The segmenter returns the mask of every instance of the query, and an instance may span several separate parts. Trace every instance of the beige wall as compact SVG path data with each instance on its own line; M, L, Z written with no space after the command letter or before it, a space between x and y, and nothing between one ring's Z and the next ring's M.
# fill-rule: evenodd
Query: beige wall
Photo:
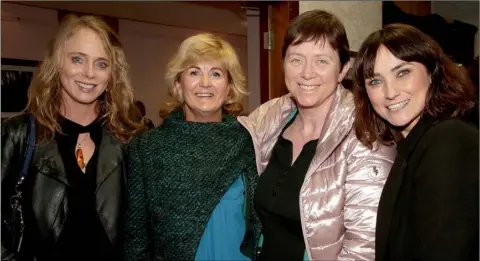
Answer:
M48 45L49 40L52 38L58 26L57 13L55 10L45 9L13 4L1 3L1 58L11 58L31 60L42 60Z
M358 51L361 44L369 34L376 30L381 29L382 25L382 1L299 1L299 12L301 13L315 9L321 9L335 14L343 23L345 27L351 50Z
M194 29L182 27L182 25L188 24L192 27L197 26L204 28L214 24L212 31L229 41L236 50L245 74L248 72L248 64L258 65L258 60L247 61L247 43L246 28L244 33L240 34L239 24L227 28L227 23L233 23L233 18L228 10L201 7L195 8L196 14L192 16L178 13L178 9L174 11L174 5L168 4L164 8L173 8L162 12L176 13L177 19L183 21L177 25L165 25L132 21L119 18L119 34L132 70L132 82L138 99L144 101L147 111L147 117L151 118L155 124L159 124L158 110L164 106L167 93L163 78L168 60L174 53L181 42L187 37L203 30L199 28ZM57 10L2 2L1 45L1 57L34 60L42 60L49 41L58 27ZM246 77L250 82L249 91L259 95L258 79ZM255 108L246 97L244 104L247 112ZM222 24L218 21L228 21ZM81 9L76 11L89 11ZM255 100L253 104L260 103ZM232 33L233 28L236 32Z
M146 107L147 115L157 125L160 121L158 114L158 110L165 107L165 102L168 98L168 91L165 84L164 77L168 62L184 39L202 31L198 30L177 28L153 24L131 21L119 19L119 34L127 57L132 69L132 83L136 91L137 98L143 101ZM247 68L246 37L240 36L217 33L221 37L231 43L239 56L240 62L246 74ZM246 109L248 106L248 102L246 98L243 103Z
M65 10L114 17L152 23L156 23L175 26L183 28L189 28L240 35L246 35L247 32L241 17L231 11L226 10L204 5L196 5L178 1L149 1L145 2L129 1L20 1L24 4L52 9Z

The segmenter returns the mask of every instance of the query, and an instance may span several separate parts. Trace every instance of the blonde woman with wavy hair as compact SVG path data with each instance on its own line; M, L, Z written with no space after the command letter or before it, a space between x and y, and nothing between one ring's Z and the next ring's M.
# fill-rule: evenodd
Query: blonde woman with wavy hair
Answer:
M259 222L254 213L252 199L257 177L253 147L250 135L237 121L236 116L242 110L241 101L245 95L245 78L235 52L230 44L213 34L201 34L185 39L168 65L168 71L165 78L171 95L175 99L170 104L170 111L162 125L134 139L127 147L127 199L128 205L125 230L125 260L250 260L255 254L255 244L259 236Z
M129 66L117 35L102 21L92 16L67 16L61 23L34 78L28 91L28 104L24 114L7 120L2 127L2 259L12 260L119 260L121 251L120 229L124 206L123 202L124 192L123 144L130 140L132 136L144 128L137 115L129 73ZM25 161L26 139L31 134L38 139L25 179L20 176L20 169ZM12 222L11 199L19 196L23 220ZM32 133L28 123L32 115L35 120L37 133ZM14 229L15 225L25 226L21 233Z

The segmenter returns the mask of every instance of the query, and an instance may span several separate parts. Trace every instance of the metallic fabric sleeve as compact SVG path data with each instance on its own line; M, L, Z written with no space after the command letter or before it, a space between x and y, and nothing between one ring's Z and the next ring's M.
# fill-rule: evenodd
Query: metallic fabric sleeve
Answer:
M376 150L371 150L362 145L357 139L351 152L347 159L348 168L345 183L345 193L344 222L345 232L341 251L338 256L338 260L374 260L375 254L375 233L377 210L382 190L391 168L395 154L395 147L378 146Z

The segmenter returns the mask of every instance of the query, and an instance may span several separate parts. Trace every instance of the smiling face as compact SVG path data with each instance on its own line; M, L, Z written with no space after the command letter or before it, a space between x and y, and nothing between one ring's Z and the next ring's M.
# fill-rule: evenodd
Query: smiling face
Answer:
M220 122L222 119L222 107L225 103L228 97L229 88L228 73L219 62L215 61L197 63L187 68L181 75L180 79L175 83L175 87L180 95L184 100L184 106L185 116L187 121L204 122Z
M60 74L60 80L62 89L62 96L64 104L67 108L76 107L79 105L90 105L95 106L99 97L107 88L111 75L110 63L102 41L96 32L90 29L84 28L80 28L73 36L68 39L64 46L63 52L63 63Z
M365 84L368 96L373 107L376 113L391 124L402 129L402 134L405 138L411 130L416 124L425 108L427 94L431 81L430 75L427 69L423 64L415 62L406 62L397 58L386 48L382 45L378 50L375 62L373 78L366 79Z
M338 84L344 77L349 68L348 63L342 70L340 59L337 51L332 48L330 44L326 41L321 40L316 43L313 41L304 42L297 45L292 45L288 47L284 61L285 79L286 86L295 99L300 108L306 108L319 107L326 101L332 98Z

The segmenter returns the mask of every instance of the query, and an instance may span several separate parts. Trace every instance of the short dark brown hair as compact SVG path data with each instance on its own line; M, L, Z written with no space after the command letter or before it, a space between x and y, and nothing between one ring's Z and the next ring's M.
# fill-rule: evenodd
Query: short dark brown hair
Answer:
M321 41L327 41L331 46L339 55L341 65L341 69L350 59L350 55L349 44L344 26L336 16L328 12L321 10L310 10L312 11L305 12L295 18L289 25L283 41L282 52L282 59L285 59L286 53L288 47L298 45L305 42L314 41L316 42Z
M472 83L465 70L453 62L442 50L438 43L429 36L413 26L401 24L391 24L369 35L360 48L354 64L354 85L353 92L355 96L356 112L355 127L356 135L363 144L371 148L374 141L389 145L400 140L401 136L396 128L376 114L369 100L365 86L365 80L373 77L377 52L380 46L384 46L397 58L404 61L421 63L425 66L431 78L431 84L428 91L422 116L427 116L437 119L445 119L464 116L473 108L475 97Z

